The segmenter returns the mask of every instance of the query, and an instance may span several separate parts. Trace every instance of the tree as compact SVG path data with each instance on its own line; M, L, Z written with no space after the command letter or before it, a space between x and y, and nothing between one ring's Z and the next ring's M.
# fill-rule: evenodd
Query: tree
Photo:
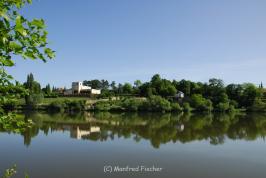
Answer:
M207 85L204 93L204 97L207 97L205 98L210 99L215 107L220 103L229 103L229 101L228 97L226 93L226 89L225 89L223 81L221 79L217 79L213 78L209 80L209 84Z
M93 80L87 80L83 81L83 85L89 86L95 89L97 89L108 90L109 86L109 82L106 80L102 79L102 80L95 79Z
M264 87L263 88L263 83L261 81L261 85L260 83L259 88L263 89Z
M251 107L255 102L256 98L257 98L261 97L261 93L259 89L257 89L257 88L254 84L246 83L247 84L243 84L243 89L244 87L243 94L241 104L242 106L247 107Z
M177 92L176 88L172 84L169 80L164 79L160 81L158 85L157 92L159 95L165 97L170 96L174 96Z
M123 93L128 94L132 94L133 90L133 88L131 84L129 83L125 83L123 86Z
M119 82L117 90L118 94L122 94L123 92L123 85L120 83Z
M32 107L34 107L42 100L43 96L40 84L36 81L35 82L34 77L32 73L31 73L27 76L27 80L24 84L25 88L29 91L29 94L25 96L25 101L27 106Z
M87 81L88 80L83 81L83 85L89 86L95 89L101 89L102 87L101 81L97 79L93 79L95 80L91 80Z
M224 88L224 84L223 80L214 78L210 78L212 79L209 79L209 86L219 88Z
M139 80L136 80L134 83L134 87L139 88L142 84L143 83Z
M115 81L112 81L110 85L111 89L115 92L117 90L116 83Z
M242 97L244 89L242 86L243 85L235 84L228 84L230 85L226 86L226 92L230 100L233 100L240 104L241 102Z
M51 84L48 84L45 86L46 87L41 90L47 95L50 95L52 92L50 85ZM54 91L54 86L53 89Z
M102 79L101 82L101 89L103 89L107 90L109 87L109 82L106 80Z
M162 80L161 79L161 78L159 74L154 74L156 75L152 76L151 80L151 84L154 85L155 85Z
M14 66L15 63L12 57L16 55L24 58L25 59L40 59L45 62L49 59L55 58L55 52L47 47L47 32L45 29L45 25L44 20L38 19L28 20L19 14L19 10L26 4L30 4L32 0L4 0L0 2L0 65L1 69L0 71L0 75L4 75L9 77L1 77L0 81L2 89L6 88L7 89L11 87L12 85L11 81L13 80L12 76L6 74L5 68ZM8 92L0 95L0 100L5 100L15 95L12 93ZM3 117L3 114L0 114L0 117Z
M208 111L208 112L212 111L213 108L211 100L207 99L205 99L202 95L198 94L195 94L191 96L191 103L192 107L193 107L198 111Z
M134 94L140 95L140 88L142 84L143 83L139 80L136 80L134 83L133 91L134 89L133 93L134 91Z
M184 80L182 80L179 82L178 83L176 87L177 87L177 90L181 91L187 96L191 96L191 82L183 79Z

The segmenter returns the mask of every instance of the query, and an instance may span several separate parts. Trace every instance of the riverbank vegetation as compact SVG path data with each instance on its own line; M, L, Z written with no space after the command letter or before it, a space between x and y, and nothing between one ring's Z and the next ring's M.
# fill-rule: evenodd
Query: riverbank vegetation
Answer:
M96 85L94 80L90 82L83 82L89 86L99 88L103 90L101 95L93 98L80 96L74 97L61 96L56 87L51 88L49 84L42 88L40 84L34 79L33 74L28 74L26 82L22 85L18 85L26 91L19 100L9 100L1 105L2 110L12 110L16 109L31 110L44 110L56 112L71 112L88 110L101 111L156 112L234 112L238 111L255 112L266 112L265 91L262 84L258 87L251 83L239 84L233 84L225 85L223 81L219 79L210 79L209 82L204 83L185 80L172 80L162 79L159 74L154 75L150 81L145 83L137 80L133 86L128 83L116 85L114 81L109 85L108 81L102 80ZM105 87L101 88L102 84ZM179 95L181 93L184 95Z

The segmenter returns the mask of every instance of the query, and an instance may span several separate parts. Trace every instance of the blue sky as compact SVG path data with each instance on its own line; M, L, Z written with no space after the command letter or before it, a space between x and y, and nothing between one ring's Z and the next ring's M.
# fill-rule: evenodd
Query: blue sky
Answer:
M26 80L26 75L30 72L34 73L35 78L43 84L49 83L56 86L70 86L72 81L80 81L92 79L101 79L114 80L118 82L133 82L136 78L146 82L153 74L158 73L166 78L179 80L184 78L195 81L207 81L210 77L222 78L227 84L233 82L237 83L252 82L257 84L263 81L266 85L266 10L266 1L260 0L158 0L68 0L33 0L33 5L27 6L22 13L30 19L35 17L45 19L49 33L50 47L57 51L56 59L45 64L40 61L23 60L16 57L16 67L8 70L16 79L22 82Z

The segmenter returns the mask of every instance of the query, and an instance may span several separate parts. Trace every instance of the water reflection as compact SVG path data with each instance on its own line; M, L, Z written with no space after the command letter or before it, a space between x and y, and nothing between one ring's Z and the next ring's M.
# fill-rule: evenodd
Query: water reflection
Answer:
M95 133L99 133L100 131L100 127L94 126L93 127L80 129L78 125L77 127L69 127L70 129L69 128L70 132L70 137L72 138L79 139L83 138L83 139L88 137L92 134Z
M178 142L185 143L197 140L208 140L212 145L223 144L228 139L237 140L235 139L255 140L258 138L265 138L266 132L266 115L261 114L239 115L230 115L224 114L214 115L210 114L200 115L187 115L140 113L122 113L118 114L104 113L80 113L72 115L62 114L33 113L24 115L25 119L32 119L36 124L34 127L30 128L22 134L24 138L24 144L28 146L30 145L32 139L42 131L47 135L55 131L62 132L69 132L70 138L94 141L100 141L113 140L117 138L133 139L136 143L143 139L148 140L154 148L159 148L161 144L164 144L170 142ZM3 128L1 131L4 132Z

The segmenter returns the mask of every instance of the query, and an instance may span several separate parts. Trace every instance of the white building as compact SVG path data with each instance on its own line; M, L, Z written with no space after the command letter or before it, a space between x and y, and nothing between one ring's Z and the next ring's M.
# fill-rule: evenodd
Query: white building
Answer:
M184 98L185 95L184 94L182 91L178 91L178 93L176 95L177 98Z
M83 94L92 94L97 95L101 94L101 90L96 89L92 89L92 88L88 86L84 86L82 82L72 82L72 88L70 89L68 89L64 91L64 95L73 95L78 94L76 95Z
M92 88L88 86L84 86L82 82L72 82L72 90L73 94L80 94L82 92L90 91L91 89Z

